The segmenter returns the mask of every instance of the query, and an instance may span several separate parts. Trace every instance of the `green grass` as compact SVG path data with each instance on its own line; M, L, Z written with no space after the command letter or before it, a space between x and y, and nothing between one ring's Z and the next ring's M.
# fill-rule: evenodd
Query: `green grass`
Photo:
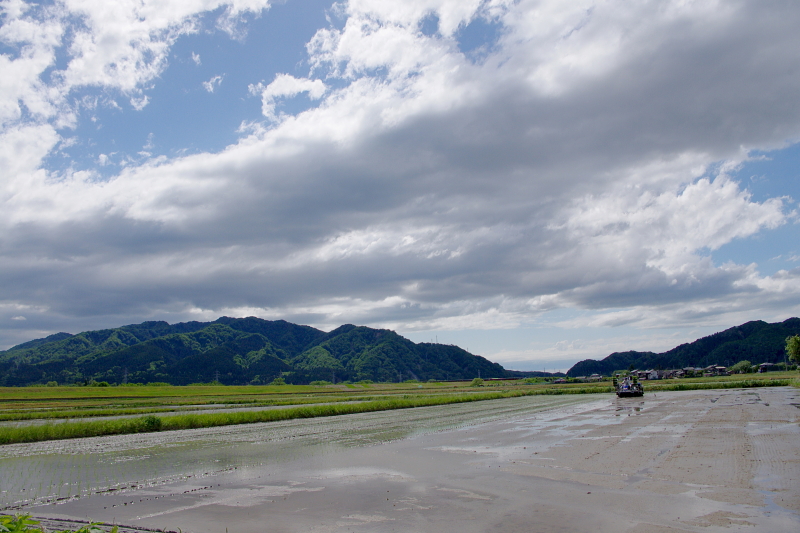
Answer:
M0 515L0 532L17 533L27 532L32 533L106 533L106 530L100 528L101 523L91 523L83 526L76 530L65 530L61 531L51 530L46 530L37 520L31 519L30 515L18 515L14 516L6 515ZM118 527L113 525L107 533L117 533Z
M693 390L716 389L745 388L783 386L792 385L799 380L785 379L745 379L747 380L731 381L705 382L672 383L661 385L651 385L647 386L646 391L680 391Z

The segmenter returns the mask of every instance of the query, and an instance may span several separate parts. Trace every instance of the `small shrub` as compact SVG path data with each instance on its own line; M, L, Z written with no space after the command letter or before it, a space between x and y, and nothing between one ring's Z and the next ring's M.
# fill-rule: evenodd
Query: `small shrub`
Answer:
M59 384L55 381L50 381L45 385L48 387L57 387L58 385Z
M286 383L284 378L282 377L276 377L276 378L272 380L271 385L285 385Z
M140 420L141 422L142 431L147 432L151 432L160 431L162 427L162 419L159 417L150 415L142 417Z
M332 383L331 382L323 380L318 380L310 382L310 385L315 386L322 386L329 385Z
M484 380L480 378L474 378L470 384L471 387L477 387L484 386Z

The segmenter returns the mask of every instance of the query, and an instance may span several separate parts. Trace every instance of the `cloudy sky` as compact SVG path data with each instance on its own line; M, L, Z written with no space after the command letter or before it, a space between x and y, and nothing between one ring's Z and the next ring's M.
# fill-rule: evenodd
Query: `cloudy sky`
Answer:
M457 344L514 369L566 369L576 360L628 349L661 351L749 320L779 321L800 314L800 3L762 0L356 0L337 2L314 0L1 0L0 31L0 349L58 331L73 332L151 320L212 320L222 315L279 318L327 329L346 323L392 328L414 340Z

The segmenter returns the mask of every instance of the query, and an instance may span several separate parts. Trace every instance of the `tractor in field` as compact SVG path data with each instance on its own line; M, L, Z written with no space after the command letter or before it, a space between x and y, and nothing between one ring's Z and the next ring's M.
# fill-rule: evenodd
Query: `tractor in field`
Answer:
M620 374L616 374L613 378L613 383L617 397L640 397L644 395L644 391L642 386L637 377L628 375L621 377Z

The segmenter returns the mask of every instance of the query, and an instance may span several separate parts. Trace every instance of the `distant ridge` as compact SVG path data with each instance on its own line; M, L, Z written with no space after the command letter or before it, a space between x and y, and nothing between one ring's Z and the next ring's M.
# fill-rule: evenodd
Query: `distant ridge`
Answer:
M632 366L637 369L674 369L688 367L705 367L711 365L731 366L741 360L749 360L752 364L784 362L785 337L800 334L800 318L791 318L779 323L767 323L763 321L752 321L677 347L664 353L630 351L613 353L600 361L588 359L576 363L566 374L571 377L591 375L595 373L603 375Z
M161 321L151 321L109 329L83 332L76 335L60 333L21 344L0 353L0 386L19 386L55 382L65 384L90 382L131 383L164 382L177 385L218 381L224 384L270 383L275 377L283 377L287 383L308 383L315 380L338 381L361 381L444 380L505 377L511 375L502 366L455 346L429 343L416 344L392 331L345 324L329 333L307 326L293 324L282 320L270 321L253 317L243 318L222 317L212 322L190 322L171 324Z

